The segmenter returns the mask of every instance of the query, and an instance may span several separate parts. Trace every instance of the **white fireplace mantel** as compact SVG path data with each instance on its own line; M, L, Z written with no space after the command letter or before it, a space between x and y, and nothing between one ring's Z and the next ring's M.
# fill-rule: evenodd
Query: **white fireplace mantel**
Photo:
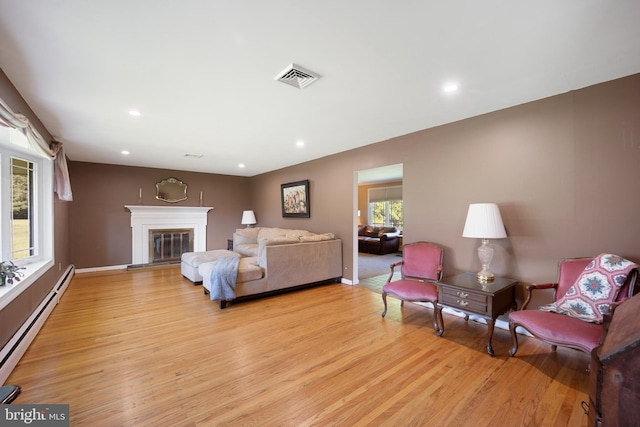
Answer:
M215 208L211 207L165 206L124 205L131 213L132 241L132 264L144 264L149 263L149 230L162 229L194 229L194 251L206 251L206 232L208 212Z

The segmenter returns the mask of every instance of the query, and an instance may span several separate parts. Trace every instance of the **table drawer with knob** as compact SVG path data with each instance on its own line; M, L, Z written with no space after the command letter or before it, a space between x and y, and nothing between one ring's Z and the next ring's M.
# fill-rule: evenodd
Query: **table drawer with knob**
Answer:
M439 302L444 305L454 308L459 308L466 311L481 314L486 314L488 311L488 300L486 295L471 292L463 290L449 288L445 286L440 286Z

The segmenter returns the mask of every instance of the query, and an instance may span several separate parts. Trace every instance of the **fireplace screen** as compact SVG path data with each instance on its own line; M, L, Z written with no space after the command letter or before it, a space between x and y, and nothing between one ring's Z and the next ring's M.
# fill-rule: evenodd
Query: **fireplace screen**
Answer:
M182 253L193 251L194 243L194 229L171 229L169 230L149 230L149 257L150 263L180 261Z

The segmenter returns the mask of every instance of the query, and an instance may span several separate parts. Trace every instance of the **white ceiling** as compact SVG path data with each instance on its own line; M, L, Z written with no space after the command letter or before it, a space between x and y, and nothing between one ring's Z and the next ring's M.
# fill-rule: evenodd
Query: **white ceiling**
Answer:
M380 183L385 182L403 180L403 164L395 164L393 165L388 165L376 168L358 171L358 183L359 185Z
M0 0L0 66L56 139L64 143L67 154L72 160L251 176L420 130L640 72L640 0L442 1L403 0L396 2L376 0L272 1L162 0ZM320 80L301 90L274 80L275 76L293 62L321 75ZM441 86L456 81L460 89L455 93L444 93ZM140 118L128 115L130 109L140 110Z

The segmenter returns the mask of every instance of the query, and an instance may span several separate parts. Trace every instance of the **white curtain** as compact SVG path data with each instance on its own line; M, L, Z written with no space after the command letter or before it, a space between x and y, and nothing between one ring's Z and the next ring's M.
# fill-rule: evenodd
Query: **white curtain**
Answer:
M73 201L67 163L62 143L54 141L50 146L39 133L30 123L26 116L19 113L14 113L8 105L0 98L0 124L22 131L33 148L54 160L55 191L59 199L65 201Z
M55 155L54 166L55 190L60 200L67 201L71 201L73 200L67 162L62 143L55 141L53 141L51 145Z

